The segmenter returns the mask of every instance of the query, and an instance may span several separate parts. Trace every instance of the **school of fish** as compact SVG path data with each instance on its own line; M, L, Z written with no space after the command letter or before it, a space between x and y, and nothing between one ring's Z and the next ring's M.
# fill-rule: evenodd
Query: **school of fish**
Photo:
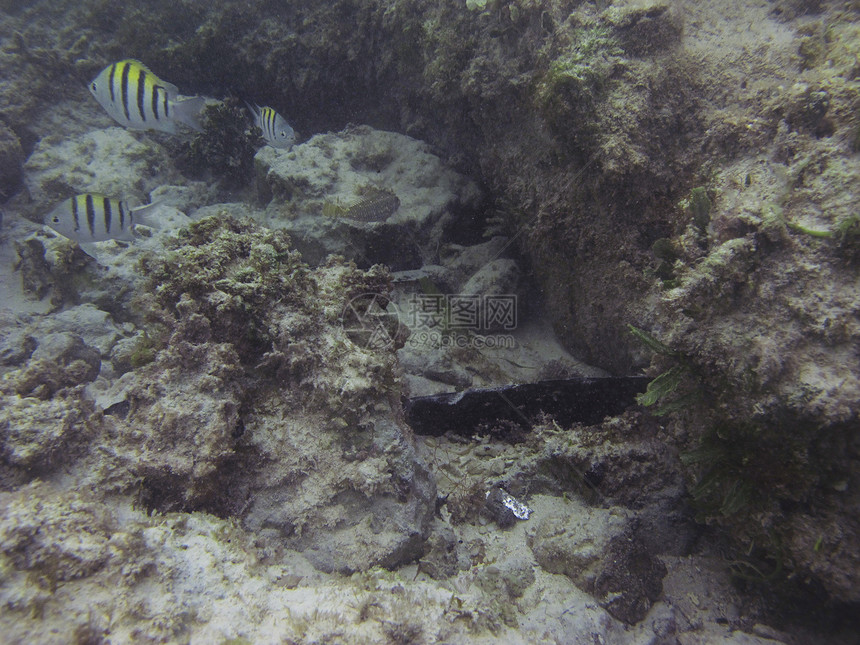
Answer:
M135 130L156 130L173 134L177 132L177 125L181 124L199 132L203 130L198 118L207 101L205 97L188 97L180 95L177 86L161 79L137 59L124 59L107 66L89 83L89 90L96 100L114 120L124 127ZM144 216L158 204L130 208L124 201L96 193L86 193L71 197L58 205L46 217L45 225L61 235L79 243L134 239L136 224L145 224ZM285 119L271 107L260 107L246 102L254 125L259 128L266 144L278 149L288 149L295 143L295 132Z

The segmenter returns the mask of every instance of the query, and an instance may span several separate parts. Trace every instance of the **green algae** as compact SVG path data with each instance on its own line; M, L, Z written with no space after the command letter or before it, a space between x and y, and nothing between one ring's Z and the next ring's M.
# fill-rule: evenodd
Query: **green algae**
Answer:
M629 332L643 343L647 347L656 353L668 356L675 356L676 354L672 349L660 341L651 334L628 323L628 328Z
M716 516L742 521L752 513L772 507L779 498L790 499L795 496L790 492L797 483L810 478L808 459L801 439L774 434L768 427L754 423L727 423L718 423L702 436L699 445L681 454L681 462L697 473L694 484L690 491L703 520Z
M782 210L775 207L772 215L763 217L763 226L772 220L776 220L783 227L814 238L835 240L841 252L853 260L860 251L860 215L854 214L845 215L836 222L832 229L815 229L803 225L799 223L786 220L783 215Z
M707 194L707 189L704 187L697 187L692 190L690 195L689 204L687 210L691 216L693 224L701 231L704 232L710 221L710 213L712 204Z
M629 332L655 353L671 359L676 363L649 382L645 392L637 395L636 400L638 404L647 407L657 406L651 412L656 416L662 416L685 408L697 401L700 395L696 388L679 397L671 397L675 392L690 380L691 370L689 363L684 356L669 347L647 332L632 325L627 324Z
M303 272L300 254L290 249L290 238L286 233L256 228L249 220L237 220L212 216L195 222L168 243L169 252L165 258L154 259L144 262L144 270L151 278L160 301L167 306L174 306L182 294L197 296L213 292L213 288L256 304L278 302L290 293Z
M131 367L136 369L150 363L154 360L159 349L163 348L164 342L159 340L154 336L152 336L144 331L141 337L132 350L129 360Z
M803 233L812 237L823 238L832 238L834 235L833 231L814 229L807 227L795 222L786 222L786 225L792 230Z
M842 246L846 248L856 249L860 244L860 214L852 214L844 217L838 221L833 232L835 236Z
M645 407L649 407L654 405L677 390L683 381L687 373L686 368L679 366L675 366L650 381L645 392L636 396L637 403ZM659 409L655 414L659 414Z
M306 269L299 253L290 249L290 237L284 232L258 228L249 220L237 220L212 216L195 222L167 243L168 253L162 257L144 259L141 263L142 273L147 276L147 291L153 294L158 304L170 312L181 317L188 306L180 303L193 301L196 311L208 319L215 341L239 343L241 356L246 350L255 355L268 345L274 330L268 329L268 314L276 307L292 299L301 299L307 290Z
M590 129L588 124L594 122L593 110L599 96L605 88L612 69L611 58L620 55L621 50L610 29L597 23L575 27L570 35L570 44L551 61L537 83L535 90L535 103L546 120L560 136L570 137L573 131Z

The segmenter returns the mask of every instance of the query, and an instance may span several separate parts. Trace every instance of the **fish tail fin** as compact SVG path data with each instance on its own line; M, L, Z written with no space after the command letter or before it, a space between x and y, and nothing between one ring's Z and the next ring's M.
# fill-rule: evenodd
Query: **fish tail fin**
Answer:
M164 203L164 200L157 200L152 203L131 208L130 211L134 218L134 224L138 226L138 224L152 228L156 228L151 218L151 214L156 208Z
M174 116L175 120L188 126L196 131L202 132L203 128L200 122L200 113L205 106L207 98L198 96L192 97L176 99L173 104Z

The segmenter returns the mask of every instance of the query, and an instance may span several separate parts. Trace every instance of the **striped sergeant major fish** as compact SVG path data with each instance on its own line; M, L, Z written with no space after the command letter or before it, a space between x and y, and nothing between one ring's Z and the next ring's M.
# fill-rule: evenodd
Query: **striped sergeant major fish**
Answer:
M158 204L156 203L130 209L126 202L93 193L88 193L75 196L59 204L46 218L45 224L59 234L73 241L80 243L98 242L112 239L121 240L132 240L134 236L134 228L136 224L145 224L144 215Z
M269 146L279 149L288 149L294 144L296 137L293 128L288 124L286 120L271 107L260 107L252 104L245 101L254 118L254 124L262 131L262 136Z
M197 116L205 104L205 97L179 98L177 87L160 79L141 62L133 59L127 59L109 65L90 83L89 90L102 107L120 124L130 129L141 130L151 129L175 133L177 123L182 123L198 131L203 131Z

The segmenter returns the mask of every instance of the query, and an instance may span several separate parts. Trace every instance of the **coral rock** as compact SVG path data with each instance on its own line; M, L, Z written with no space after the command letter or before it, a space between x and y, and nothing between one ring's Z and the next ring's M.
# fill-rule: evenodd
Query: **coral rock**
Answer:
M20 186L24 156L19 140L12 130L0 123L0 202L7 200Z
M58 390L93 381L99 373L101 362L99 351L85 344L80 336L67 332L49 334L42 338L26 366L15 375L16 391L23 396L36 396L43 399L51 397Z

